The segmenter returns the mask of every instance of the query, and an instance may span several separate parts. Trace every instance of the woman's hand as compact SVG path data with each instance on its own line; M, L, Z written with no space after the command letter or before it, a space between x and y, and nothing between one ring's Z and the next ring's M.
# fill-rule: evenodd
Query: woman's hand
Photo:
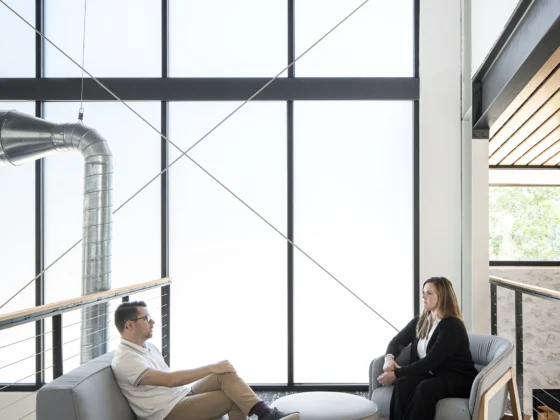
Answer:
M389 355L385 356L385 361L383 367L383 371L385 372L394 371L395 369L401 367L394 361L394 357L392 355Z
M378 382L383 386L385 386L392 385L395 381L396 383L396 377L394 371L390 371L382 374L377 378Z
M400 367L394 360L388 360L390 361L386 361L383 367L383 371L386 372L391 372Z

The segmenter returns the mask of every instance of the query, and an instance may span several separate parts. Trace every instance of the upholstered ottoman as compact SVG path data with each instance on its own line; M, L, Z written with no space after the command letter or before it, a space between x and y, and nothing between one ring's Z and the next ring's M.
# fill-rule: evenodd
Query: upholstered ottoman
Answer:
M304 392L283 397L274 402L272 406L284 412L299 411L301 414L301 420L379 420L377 405L368 399L353 395L344 393L332 392Z

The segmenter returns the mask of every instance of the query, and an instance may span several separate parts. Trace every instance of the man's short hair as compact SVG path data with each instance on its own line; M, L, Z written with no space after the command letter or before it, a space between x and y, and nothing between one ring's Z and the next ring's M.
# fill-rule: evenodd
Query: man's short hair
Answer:
M134 301L132 302L125 302L118 306L117 310L115 311L114 320L115 325L121 334L125 331L125 325L128 320L135 320L138 316L138 312L137 307L148 307L144 301Z

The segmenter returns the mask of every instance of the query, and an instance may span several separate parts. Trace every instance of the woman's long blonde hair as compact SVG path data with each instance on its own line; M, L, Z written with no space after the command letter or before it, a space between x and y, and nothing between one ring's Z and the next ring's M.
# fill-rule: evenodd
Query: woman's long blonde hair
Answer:
M438 298L438 304L435 310L438 315L442 319L450 317L454 317L463 320L460 308L451 282L446 277L433 277L426 280L423 284L422 290L427 283L432 283L435 287ZM423 310L416 327L416 333L418 338L423 339L427 337L430 327L430 319L431 311L427 310Z

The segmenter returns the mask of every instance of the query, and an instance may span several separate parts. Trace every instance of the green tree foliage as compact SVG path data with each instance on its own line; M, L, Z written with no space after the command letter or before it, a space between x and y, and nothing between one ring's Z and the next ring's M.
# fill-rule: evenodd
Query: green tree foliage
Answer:
M490 260L534 261L560 260L560 188L556 187L490 187L489 205L490 239L489 237Z

